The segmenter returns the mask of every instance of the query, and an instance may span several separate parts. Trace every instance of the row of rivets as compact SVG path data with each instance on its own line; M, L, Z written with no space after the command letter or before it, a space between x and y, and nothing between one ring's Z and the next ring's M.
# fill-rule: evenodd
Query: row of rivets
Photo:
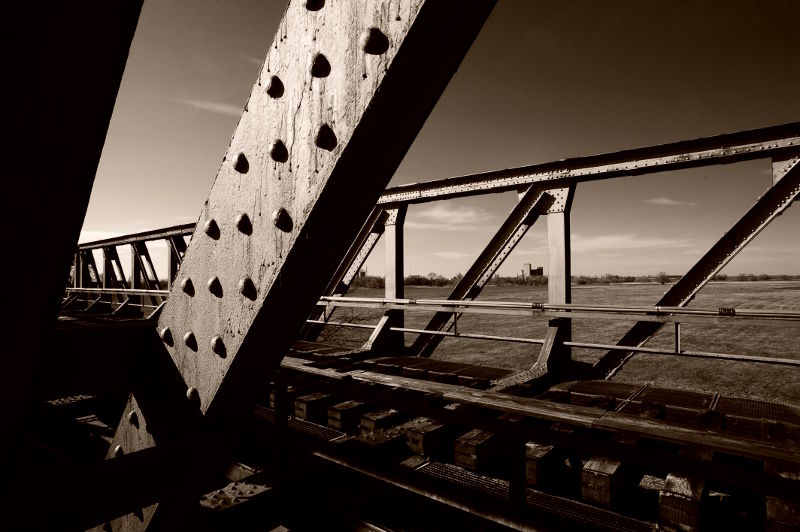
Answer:
M212 338L210 343L212 352L224 358L226 354L226 350L223 342L220 336L217 335ZM248 298L255 299L255 287L249 277L240 280L241 290L247 293ZM193 351L197 351L198 347L197 341L194 333L190 331L184 334L183 340L185 345ZM169 327L164 327L159 333L162 341L171 347L174 346L174 341Z
M248 276L244 276L237 284L240 293L249 299L255 299L256 293L256 289L252 279ZM216 296L221 298L223 295L223 288L217 276L213 276L208 280L207 284L209 292ZM181 282L181 288L188 296L194 296L194 287L191 278L186 277ZM291 224L291 218L286 214L279 212L283 209L278 209L272 216L278 218L276 225L287 223ZM167 343L171 343L171 335L167 329L163 329L160 334L163 341Z
M359 45L366 54L377 55L385 53L389 47L389 39L378 29L373 27L366 30L359 36ZM314 140L316 146L331 152L338 144L337 136L328 124L323 124L319 129ZM313 78L326 78L331 73L331 64L321 52L312 57L309 70ZM273 211L272 218L274 226L285 232L292 231L293 221L285 208L281 207ZM270 157L276 162L283 163L288 162L289 155L286 147L282 140L276 139L269 148ZM272 75L265 92L273 99L281 98L286 90L279 76ZM251 278L245 275L238 283L238 291L248 299L255 300L257 296L257 290ZM252 234L252 225L247 214L242 213L237 216L235 223L238 230L247 235ZM226 357L226 350L222 337L215 335L210 341L212 352L221 357ZM238 172L245 175L249 170L249 163L244 153L239 153L232 167ZM208 236L216 240L220 237L219 225L212 219L205 223L205 231ZM223 289L218 277L214 276L207 283L209 291L217 297L222 297ZM186 346L194 352L198 349L196 338L192 332L187 332L183 338ZM168 326L160 331L161 340L170 346L174 346L174 340ZM324 0L306 0L305 6L310 11L317 11L325 5ZM194 289L191 279L185 278L181 283L182 290L190 296L194 296ZM191 386L186 393L187 399L199 405L200 400L198 391ZM121 452L121 446L116 448Z

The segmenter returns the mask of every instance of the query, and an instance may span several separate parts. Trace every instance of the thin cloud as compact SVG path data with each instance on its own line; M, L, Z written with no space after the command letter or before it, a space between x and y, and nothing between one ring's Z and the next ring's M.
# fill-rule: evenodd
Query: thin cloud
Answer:
M645 236L634 234L612 234L592 236L589 237L577 234L572 234L572 249L576 252L609 252L617 250L650 249L660 249L667 248L671 249L692 247L695 244L689 239L675 239Z
M264 59L248 55L244 53L240 53L239 58L245 62L253 64L258 66L262 66Z
M643 202L661 206L690 206L694 207L697 204L688 202L684 202L664 197L658 197L654 198L640 200Z
M472 254L455 251L439 251L437 252L433 252L429 253L430 255L452 260L465 258L470 256Z
M182 99L176 99L175 101L179 103L193 108L199 110L219 114L238 116L242 115L243 107L238 106L222 102L218 102L206 100Z
M446 204L436 204L412 214L415 220L410 220L405 223L405 227L416 229L435 229L447 231L472 231L489 229L494 230L493 222L497 219L494 215L484 210L465 206L454 206Z

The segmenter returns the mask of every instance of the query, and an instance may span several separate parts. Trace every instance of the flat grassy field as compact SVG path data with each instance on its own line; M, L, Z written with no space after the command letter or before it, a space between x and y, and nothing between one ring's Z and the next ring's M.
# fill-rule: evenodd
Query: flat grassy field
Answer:
M780 366L756 363L689 358L664 355L637 354L612 380L688 389L700 389L736 395L800 404L800 367ZM685 324L681 326L683 350L691 350L800 359L797 329L754 326L711 326L704 324ZM774 281L740 282L713 282L701 291L690 306L700 308L730 307L734 308L800 310L800 281ZM527 368L534 362L539 349L538 345L454 338L444 338L432 358L520 370ZM577 304L646 306L654 304L668 287L666 284L623 284L574 286L572 300ZM512 316L472 314L459 318L459 332L489 334L530 338L544 338L546 319ZM577 341L612 344L619 340L634 321L575 319L573 323L573 339ZM504 287L488 286L479 299L490 301L547 301L546 286L518 286ZM367 339L370 331L328 326L319 341L356 347ZM381 313L366 309L342 309L336 311L333 320L375 325ZM450 291L449 287L406 287L407 298L446 298ZM666 326L646 345L673 349L673 327ZM432 312L406 312L406 328L424 328ZM596 350L574 349L573 359L594 362L605 352ZM348 296L383 297L381 289L355 289ZM406 344L413 342L415 335L406 333Z

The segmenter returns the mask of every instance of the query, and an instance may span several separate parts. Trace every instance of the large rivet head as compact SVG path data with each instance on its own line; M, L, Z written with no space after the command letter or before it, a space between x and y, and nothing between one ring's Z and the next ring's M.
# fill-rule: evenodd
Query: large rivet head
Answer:
M223 293L222 286L217 276L213 276L208 280L207 284L209 292L218 297L222 297Z
M118 457L117 458L123 455L124 453L124 451L121 445L117 445L114 450L114 457Z
M190 331L186 333L183 338L184 343L187 347L193 351L197 351L198 348L196 339L193 333Z
M159 331L159 335L162 341L166 344L171 347L174 345L174 340L171 331L168 327L164 327Z
M139 427L139 421L138 414L136 410L131 410L128 415L128 419L129 423L138 429Z
M305 5L306 9L310 11L318 11L324 6L325 2L324 0L306 0Z
M214 219L209 219L204 226L204 232L211 238L217 240L220 236L220 231L219 227L217 223Z
M246 157L243 153L239 153L234 164L234 168L238 173L246 174L249 170L249 163Z
M270 156L275 162L284 163L288 160L288 151L284 143L280 140L275 140L270 146Z
M380 55L386 52L389 47L389 41L386 35L377 28L373 27L363 31L359 38L359 45L364 52L371 55Z
M338 140L334 132L327 124L323 124L318 131L315 138L315 144L320 148L329 151L333 150L336 147Z
M244 276L239 280L238 285L238 289L241 294L248 299L255 300L257 296L257 290L252 280L249 276Z
M320 53L316 53L313 57L311 61L310 71L312 76L317 78L321 78L326 77L330 74L331 68L330 64L325 56Z
M183 292L190 296L193 296L195 292L193 284L190 278L186 276L181 282L181 288Z
M291 217L284 207L280 207L272 213L272 220L274 225L279 229L285 232L291 231L293 227L293 223Z
M274 75L271 77L266 91L269 96L274 99L280 98L284 92L284 86L281 80L278 76Z
M186 393L186 396L190 403L194 405L199 408L201 402L199 393L197 389L193 387L189 387Z
M245 213L240 213L235 220L235 224L238 230L242 233L247 235L251 235L253 228L249 216Z
M211 340L210 344L211 346L212 352L216 354L222 358L225 358L226 354L226 348L222 339L219 335L215 335Z

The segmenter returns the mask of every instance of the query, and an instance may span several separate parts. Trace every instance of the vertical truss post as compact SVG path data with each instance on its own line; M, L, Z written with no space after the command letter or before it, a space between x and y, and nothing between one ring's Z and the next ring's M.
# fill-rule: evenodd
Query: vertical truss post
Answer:
M404 297L404 244L403 227L407 211L407 205L401 205L387 211L387 217L384 223L385 249L385 284L384 297L388 299L400 299ZM363 347L368 350L401 353L405 350L404 333L390 331L390 327L404 327L404 312L401 308L387 311Z
M560 200L548 211L547 220L548 242L548 301L552 304L571 304L571 244L570 213L576 185L572 184L571 186L551 191ZM571 341L571 320L557 320L558 327L562 328L561 335L564 341ZM570 348L562 345L561 349L566 353L566 358L570 358Z
M374 0L318 4L290 2L200 216L173 290L157 322L163 350L152 359L173 371L142 369L143 383L134 386L133 395L159 449L196 429L185 409L198 413L204 432L223 429L231 442L256 400L319 299L330 279L493 7L494 1L401 0L388 4ZM139 429L123 418L111 443L127 454L144 449L151 443L135 436ZM143 521L127 523L133 528L147 527L149 510ZM183 409L159 409L160 404L185 405ZM145 382L159 375L160 382ZM228 452L220 447L217 458ZM177 372L174 382L166 377Z
M554 204L556 198L540 186L532 185L520 195L519 200L503 224L449 295L448 300L471 300L478 296L485 285L492 277L521 239L533 225L540 214L546 213ZM429 357L442 340L441 335L420 334L409 349L410 353L416 356ZM440 331L447 327L452 317L454 321L448 327L454 326L456 313L442 311L435 314L426 326L426 330Z
M141 271L141 262L137 255L137 250L135 244L130 244L131 252L130 284L130 289L138 289L142 288ZM128 297L130 305L140 305L144 304L144 296L132 295ZM144 309L139 306L139 310L144 314Z
M740 219L668 290L656 304L658 306L687 306L698 292L766 227L786 210L800 194L800 153L795 152L772 161L773 174L772 185ZM615 350L607 353L595 364L594 370L599 377L610 378L636 353ZM646 343L660 328L662 324L655 322L638 322L619 340L618 345L640 346Z

